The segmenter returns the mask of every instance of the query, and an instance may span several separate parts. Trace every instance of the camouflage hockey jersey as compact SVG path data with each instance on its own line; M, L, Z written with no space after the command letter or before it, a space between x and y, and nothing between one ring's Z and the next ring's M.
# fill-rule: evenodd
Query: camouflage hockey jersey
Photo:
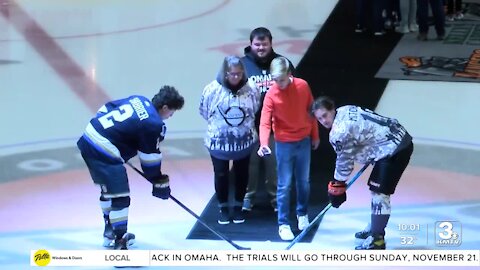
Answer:
M345 181L353 170L355 161L364 164L371 160L378 160L394 154L412 141L412 138L405 129L396 119L385 117L377 114L373 111L356 106L349 105L337 108L336 115L329 135L329 139L337 154L336 165L334 177L337 180Z

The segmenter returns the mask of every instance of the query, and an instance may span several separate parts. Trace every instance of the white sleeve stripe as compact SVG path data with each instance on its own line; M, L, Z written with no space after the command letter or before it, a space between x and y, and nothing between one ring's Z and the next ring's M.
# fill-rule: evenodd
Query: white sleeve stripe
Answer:
M121 155L119 149L114 145L106 138L96 131L94 127L89 123L87 126L84 134L94 143L112 156L112 157L121 158Z

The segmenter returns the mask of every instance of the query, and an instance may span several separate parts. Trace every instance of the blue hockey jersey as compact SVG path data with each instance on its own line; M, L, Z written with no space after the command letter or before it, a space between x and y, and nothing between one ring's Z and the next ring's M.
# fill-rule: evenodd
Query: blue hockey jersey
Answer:
M147 98L139 95L134 95L127 98L108 102L99 109L95 117L90 120L83 135L79 140L85 140L89 144L81 143L77 143L82 153L87 153L84 148L88 146L92 147L106 157L123 162L128 160L138 154L144 171L148 175L153 177L160 173L162 155L160 149L160 144L164 139L166 131L166 126L155 108Z

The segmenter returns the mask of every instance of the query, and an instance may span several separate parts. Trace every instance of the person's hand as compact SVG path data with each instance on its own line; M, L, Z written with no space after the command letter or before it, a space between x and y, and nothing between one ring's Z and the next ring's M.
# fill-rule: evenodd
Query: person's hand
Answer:
M161 176L157 178L152 180L153 187L152 194L154 196L158 198L160 198L164 200L168 199L170 196L171 190L169 184L169 176L164 174L161 175Z
M312 149L315 150L319 147L320 141L319 139L315 139L317 140L312 140Z
M342 203L346 201L347 198L346 193L346 183L343 181L341 181L334 180L329 182L328 187L328 195L330 202L333 207L338 208Z
M262 157L266 156L271 155L272 151L271 150L268 146L269 145L263 145L265 146L260 146L259 151L258 149L257 154L261 157Z

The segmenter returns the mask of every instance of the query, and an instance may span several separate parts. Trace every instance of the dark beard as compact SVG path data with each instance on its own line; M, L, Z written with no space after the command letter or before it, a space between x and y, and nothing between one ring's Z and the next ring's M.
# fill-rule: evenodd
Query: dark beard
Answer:
M270 64L274 57L274 54L272 50L270 53L269 53L264 57L259 57L257 54L253 53L254 58L258 65L263 69L268 69L270 68Z

